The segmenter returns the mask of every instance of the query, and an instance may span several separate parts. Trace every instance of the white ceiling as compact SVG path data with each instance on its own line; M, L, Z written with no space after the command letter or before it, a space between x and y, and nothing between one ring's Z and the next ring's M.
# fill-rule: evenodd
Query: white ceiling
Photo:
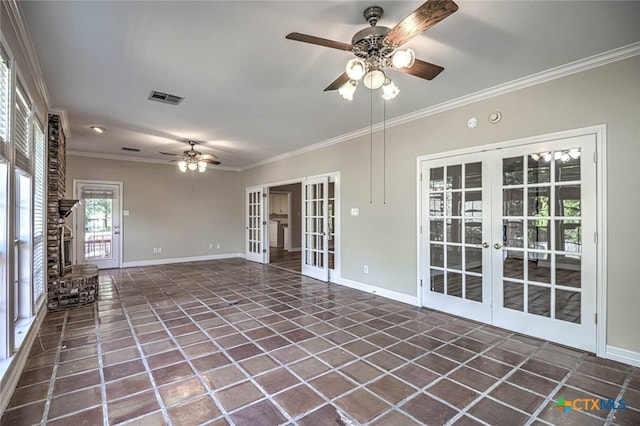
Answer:
M167 161L158 151L179 152L187 148L186 139L202 140L201 152L219 155L223 166L241 169L282 154L337 137L370 126L372 99L375 112L374 121L381 121L382 101L377 91L372 98L367 88L359 87L352 102L345 101L335 92L322 92L343 70L350 53L284 39L286 34L294 31L349 43L354 33L368 26L362 17L362 10L374 4L385 8L380 24L391 28L423 2L419 1L65 1L20 1L31 34L52 105L67 110L70 126L69 151ZM417 58L443 66L445 70L431 82L393 71L388 72L400 89L399 96L385 105L388 120L616 48L640 41L640 1L458 1L459 10L407 44L415 50ZM147 100L152 89L186 97L178 107ZM107 133L98 136L88 128L92 125L104 126ZM140 154L123 152L121 147L140 148Z

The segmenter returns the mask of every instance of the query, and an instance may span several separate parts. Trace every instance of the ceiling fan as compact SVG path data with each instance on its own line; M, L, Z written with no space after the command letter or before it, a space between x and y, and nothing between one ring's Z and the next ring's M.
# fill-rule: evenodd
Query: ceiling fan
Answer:
M358 32L354 35L350 44L295 32L288 34L287 39L351 52L357 57L348 61L345 71L324 90L329 91L338 89L343 98L351 100L359 81L363 80L365 86L371 90L383 87L383 99L393 99L400 91L382 69L391 68L404 73L429 80L434 78L445 68L415 58L413 49L398 50L398 48L455 12L459 8L453 0L429 0L392 28L376 25L384 12L380 6L372 6L366 9L363 14L370 26Z
M187 142L190 144L190 149L178 154L163 152L159 154L181 157L170 161L173 162L178 161L178 166L181 172L186 172L187 170L203 172L207 169L207 164L219 165L221 163L215 155L209 154L203 154L193 148L199 143L191 140Z

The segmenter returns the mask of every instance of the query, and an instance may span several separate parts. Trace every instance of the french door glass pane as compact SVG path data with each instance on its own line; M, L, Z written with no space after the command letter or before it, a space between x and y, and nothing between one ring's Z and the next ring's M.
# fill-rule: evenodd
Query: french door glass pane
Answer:
M503 277L508 278L523 280L524 278L524 252L520 251L504 250L503 255Z
M523 216L523 190L519 188L520 189L503 189L503 216Z
M503 159L503 185L519 185L523 184L523 157L514 157L512 158L507 158Z
M550 165L549 161L546 161L544 157L539 154L533 154L528 156L527 175L529 184L544 183L550 182Z
M533 153L524 157L511 157L502 160L502 178L503 248L503 307L536 315L571 322L580 322L581 284L582 223L581 213L580 149L568 150ZM522 176L528 177L524 183Z
M482 163L478 162L474 163L469 163L465 165L465 188L482 188L482 167L481 169Z
M483 250L481 246L483 234L482 225L483 208L482 191L482 162L448 165L444 167L429 168L429 210L427 220L429 228L429 261L431 268L430 287L431 291L482 303L482 264Z

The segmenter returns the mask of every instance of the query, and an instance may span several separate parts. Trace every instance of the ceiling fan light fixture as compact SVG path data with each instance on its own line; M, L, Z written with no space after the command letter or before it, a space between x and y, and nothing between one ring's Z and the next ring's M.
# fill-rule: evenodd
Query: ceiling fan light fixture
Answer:
M192 171L193 171L197 170L198 166L198 163L196 162L190 162L187 164L187 168Z
M388 100L394 99L397 95L398 95L399 91L398 87L395 85L393 81L387 78L385 82L382 87L383 91L383 96L382 94L383 99Z
M353 100L353 96L357 87L358 82L355 80L349 80L343 85L339 88L338 92L344 99L349 100Z
M384 73L381 70L375 69L368 72L364 77L364 85L368 88L373 90L378 89L385 83L386 77Z
M201 173L205 171L207 167L207 163L204 162L204 161L200 161L197 163L198 171Z
M346 73L348 77L352 80L358 81L362 79L366 72L366 65L364 61L358 58L355 58L348 61L346 67Z
M183 161L178 162L178 167L181 172L186 173L187 169L187 165L186 161L182 160Z
M393 67L397 69L404 68L410 68L415 62L415 52L409 48L405 50L399 50L394 53L391 60Z

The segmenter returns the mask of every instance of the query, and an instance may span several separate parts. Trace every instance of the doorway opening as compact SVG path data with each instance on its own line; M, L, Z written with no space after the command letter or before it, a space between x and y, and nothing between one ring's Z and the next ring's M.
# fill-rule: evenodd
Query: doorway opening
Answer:
M301 198L302 194L302 184L299 182L290 184L269 187L268 206L269 261L271 265L299 273L302 272L301 256L302 204Z
M246 188L246 260L264 263L327 282L339 275L339 222L338 218L339 182L339 173L316 177L312 177L269 185Z

